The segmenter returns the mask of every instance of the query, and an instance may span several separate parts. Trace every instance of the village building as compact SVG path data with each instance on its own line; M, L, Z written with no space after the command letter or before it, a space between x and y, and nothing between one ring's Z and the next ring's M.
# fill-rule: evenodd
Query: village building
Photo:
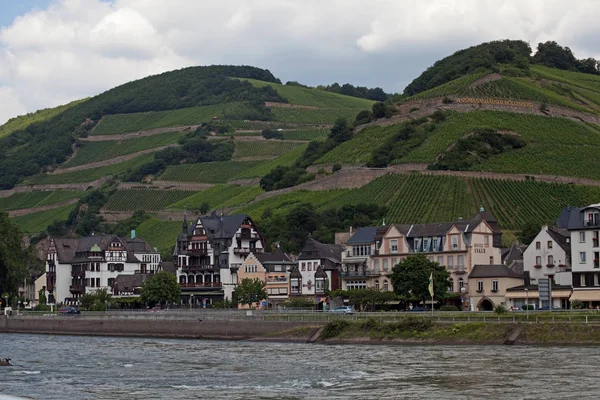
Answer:
M136 236L133 230L130 238L119 237L115 235L94 235L82 237L78 239L51 239L46 257L46 286L48 303L55 303L78 304L80 297L87 293L92 293L99 289L107 289L112 293L115 281L119 275L153 274L159 270L160 253L153 248L144 240Z
M200 216L188 226L187 218L183 221L182 231L177 240L173 255L174 261L177 268L176 272L178 281L182 288L182 301L187 304L206 306L225 299L231 300L238 281L238 272L243 263L251 253L256 255L264 252L264 241L251 218L245 214L237 214L228 216L218 215L214 212L209 216Z
M491 311L498 306L506 306L506 302L505 297L508 289L523 284L523 279L522 274L511 269L502 263L495 265L474 265L468 277L469 291L470 300L468 308L472 311Z
M531 284L537 285L539 278L548 278L556 284L570 287L572 283L571 258L570 234L566 229L551 227L544 225L541 230L524 252L523 255L523 262L524 270L529 276Z

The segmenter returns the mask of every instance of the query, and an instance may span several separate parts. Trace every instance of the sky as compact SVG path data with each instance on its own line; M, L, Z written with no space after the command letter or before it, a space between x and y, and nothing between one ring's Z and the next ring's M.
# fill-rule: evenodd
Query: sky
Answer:
M266 68L283 81L293 80L310 85L340 83L382 88L387 92L402 92L405 86L436 61L460 49L491 40L512 39L526 40L535 49L538 43L553 40L570 47L578 58L600 57L600 0L236 0L0 0L0 124L15 116L97 94L123 83L149 75L193 65L242 64Z

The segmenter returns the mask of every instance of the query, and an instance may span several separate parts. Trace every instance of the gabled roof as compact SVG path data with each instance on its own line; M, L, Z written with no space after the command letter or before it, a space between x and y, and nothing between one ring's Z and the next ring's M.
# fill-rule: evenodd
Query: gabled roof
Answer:
M126 239L124 244L127 250L131 251L135 253L158 253L150 244L143 239L139 237L135 237L134 239Z
M522 278L522 275L517 273L503 264L493 264L489 265L475 265L472 271L469 275L469 278L497 278L505 277L512 278Z
M241 224L243 223L245 219L252 219L246 214L241 214L225 215L217 216L214 212L209 216L202 216L197 219L195 223L191 224L188 228L188 234L192 234L197 224L198 219L199 219L207 234L210 240L217 239L229 239L234 237Z
M497 220L490 212L481 207L479 212L472 218L467 222L474 227L480 223L480 222L485 220L490 227L494 233L501 233L501 230Z
M113 286L115 288L120 292L133 292L135 288L140 288L144 282L151 277L147 274L119 274L115 279Z
M255 258L262 264L269 263L287 262L291 262L290 258L278 247L274 253L260 253L254 254Z
M117 235L92 235L74 239L63 239L59 238L53 239L58 256L58 260L62 263L84 262L88 261L87 253L91 251L96 252L101 252L105 251L111 243L117 241L122 244L126 254L126 261L136 263L141 261L134 256L134 253L146 253L159 254L145 240L139 237L132 239L119 238Z
M376 226L370 226L364 227L358 229L346 243L350 245L355 244L365 244L374 243L376 240L377 231L378 227Z
M549 227L547 231L549 235L566 253L570 253L570 245L567 241L568 238L570 238L570 233L566 229Z
M325 244L318 241L311 237L309 237L306 242L301 251L298 258L299 260L316 259L329 259L335 263L340 263L342 253L345 249L344 245L330 244ZM311 254L312 253L316 253L316 256Z
M505 265L509 265L518 260L523 260L523 250L516 240L510 248L505 248L501 250L501 255L502 261Z

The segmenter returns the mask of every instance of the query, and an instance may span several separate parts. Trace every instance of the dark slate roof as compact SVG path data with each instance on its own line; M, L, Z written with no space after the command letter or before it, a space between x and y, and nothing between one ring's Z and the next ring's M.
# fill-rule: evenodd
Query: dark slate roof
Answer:
M410 224L396 224L394 225L399 232L404 235L407 235L410 230L410 228L413 226Z
M375 242L378 228L377 226L371 226L367 227L359 228L346 243L350 245L355 244L366 244Z
M567 238L570 238L570 233L566 229L558 228L554 228L550 227L547 231L549 235L566 253L570 254L570 249L571 251L570 244L567 242Z
M258 253L253 255L263 264L266 263L291 262L290 258L278 247L274 253Z
M76 239L54 239L55 246L57 253L59 261L63 262L67 262L72 259L73 259L75 252L77 248L78 240Z
M137 237L133 239L125 239L125 245L126 249L135 253L154 253L158 254L158 251L153 248L150 244L140 237Z
M576 209L573 207L568 206L570 207L564 207L561 211L561 212L555 222L555 227L565 229L568 227L571 211L571 210Z
M117 241L124 245L127 255L126 261L135 263L140 262L134 255L134 253L152 253L159 254L144 239L137 237L133 239L128 239L120 238L115 235L92 235L74 239L64 239L58 238L54 240L55 245L59 261L63 263L87 262L91 260L84 254L88 252L95 246L99 247L101 251L105 251L111 242Z
M462 221L455 222L434 223L424 224L414 224L407 237L414 237L437 236L443 236L453 227L451 226L456 226L458 230L464 232L469 223Z
M299 255L298 260L317 259L329 259L335 263L341 263L341 257L342 253L345 249L344 245L330 244L324 244L318 241L313 238L309 237L306 242ZM317 253L316 256L311 254L313 252Z
M515 260L508 264L509 269L516 273L520 276L523 276L524 270L524 263L522 259L520 260Z
M129 275L121 274L116 277L113 286L120 292L133 292L133 289L137 287L141 287L144 281L150 278L150 274L135 274Z
M483 209L483 207L479 210L481 211L468 221L472 228L478 225L481 221L485 220L490 227L494 233L501 233L501 230L497 220L489 211Z
M250 217L246 214L237 214L226 216L217 216L214 212L211 216L201 217L200 218L202 225L206 231L210 239L228 239L233 237L245 219ZM192 224L189 229L191 234L194 229L196 224Z
M469 274L469 278L488 278L503 277L518 278L522 278L522 275L515 272L513 270L502 264L492 264L490 265L475 265L471 273Z
M586 228L584 211L592 208L600 211L600 204L594 204L585 207L579 208L571 208L569 211L569 217L567 227L565 228L569 230ZM564 228L564 226L560 226L558 227ZM562 218L562 212L561 215Z
M516 261L523 260L523 250L516 240L510 248L506 248L501 250L501 254L502 262L506 265L510 265Z
M172 273L176 273L177 269L177 266L172 262L161 261L159 264L159 267L164 271L170 272Z

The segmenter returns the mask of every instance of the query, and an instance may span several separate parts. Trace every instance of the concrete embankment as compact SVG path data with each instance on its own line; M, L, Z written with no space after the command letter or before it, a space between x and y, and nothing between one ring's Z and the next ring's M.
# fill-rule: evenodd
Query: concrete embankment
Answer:
M183 320L159 318L131 319L106 319L78 318L78 316L65 316L50 318L38 318L0 317L0 333L23 333L75 335L149 337L232 340L243 340L264 338L273 340L308 341L321 324L317 322L245 320L218 320L204 321L200 318Z

